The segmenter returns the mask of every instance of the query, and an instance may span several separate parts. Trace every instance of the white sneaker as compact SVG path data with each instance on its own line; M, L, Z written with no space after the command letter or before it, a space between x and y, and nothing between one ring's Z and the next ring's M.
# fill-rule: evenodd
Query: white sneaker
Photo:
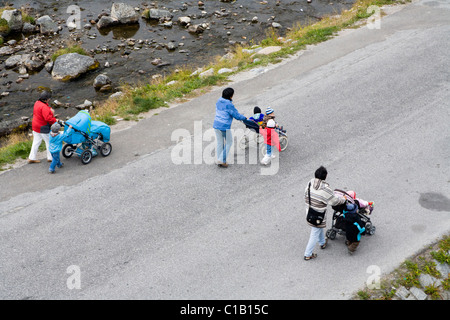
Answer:
M277 157L275 156L277 155L273 154L270 156L272 160L273 159Z
M269 155L268 157L267 153L261 161L261 164L266 165L268 165L269 164L271 159Z

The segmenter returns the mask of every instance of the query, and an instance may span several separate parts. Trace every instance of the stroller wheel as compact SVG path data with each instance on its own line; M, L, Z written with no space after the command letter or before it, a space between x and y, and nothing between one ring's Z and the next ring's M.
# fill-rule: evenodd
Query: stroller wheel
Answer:
M70 158L73 154L75 149L76 149L73 145L69 144L65 144L62 150L62 155L66 158Z
M100 152L104 157L108 156L111 152L112 151L112 147L110 143L104 143L101 147Z
M281 151L283 151L287 148L288 144L288 140L287 136L280 136L279 139L280 143L280 147Z
M264 141L264 136L263 138L262 134L257 133L255 136L255 138L254 138L256 143L258 144L262 144Z
M326 237L330 239L330 240L334 240L336 237L336 231L331 229L330 229L326 231Z
M82 152L81 157L81 162L86 165L87 164L91 162L93 156L91 151L90 150L86 150Z
M244 136L240 139L239 143L239 147L244 150L248 148L249 146L249 140L247 136Z
M261 156L263 157L265 156L267 151L266 148L266 144L261 144L260 149Z

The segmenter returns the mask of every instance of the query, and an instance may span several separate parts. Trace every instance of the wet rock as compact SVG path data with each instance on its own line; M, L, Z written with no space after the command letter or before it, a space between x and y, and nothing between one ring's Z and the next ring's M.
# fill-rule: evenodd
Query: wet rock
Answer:
M115 3L112 5L111 12L111 17L112 19L117 21L122 24L125 24L138 23L139 19L139 15L132 6L128 5L124 3Z
M15 10L4 10L2 14L1 18L6 20L10 29L12 32L16 32L21 31L23 26L22 15L21 11L17 9L13 9Z
M40 70L44 66L44 62L35 55L29 55L28 58L27 56L23 62L23 65L30 71L36 71Z
M58 32L58 24L54 21L47 15L45 15L36 20L36 24L40 27L40 32L43 34L50 34Z
M23 62L23 55L16 55L9 57L5 62L5 66L7 69L14 68L19 65Z
M28 33L32 33L36 32L36 26L30 23L26 22L24 24L23 23L22 32L26 34Z
M155 9L150 9L148 12L148 16L146 17L147 19L158 20L168 20L172 19L173 15L167 10Z
M162 63L162 60L158 58L157 58L153 60L152 59L151 64L152 64L156 66Z
M7 46L5 46L0 48L0 56L9 55L11 55L15 53L16 51L13 47Z
M171 21L167 21L169 22L164 22L162 25L163 27L168 28L172 28L173 24L173 22Z
M272 25L273 28L278 28L276 29L281 28L282 28L282 25L276 22L273 22Z
M171 41L172 42L167 43L166 46L167 50L171 51L176 49L177 48L177 44L175 44L175 43Z
M102 16L99 21L98 21L96 25L98 29L106 28L111 27L119 23L117 22L119 21L115 20L109 16Z
M54 63L53 61L49 61L49 62L44 65L46 66L44 66L47 72L50 73L51 73L51 72L53 68Z
M191 18L186 16L184 17L179 17L178 19L178 23L182 26L186 26L191 23Z
M203 33L205 29L204 29L202 25L190 25L188 28L188 32L194 34L198 34Z
M99 62L93 58L88 56L83 55L76 53L70 53L59 56L55 61L52 71L52 77L57 80L68 81L77 78L83 74L91 70L97 69L99 66Z
M112 83L110 79L107 75L103 74L99 74L95 79L93 85L95 89L99 89L104 86Z

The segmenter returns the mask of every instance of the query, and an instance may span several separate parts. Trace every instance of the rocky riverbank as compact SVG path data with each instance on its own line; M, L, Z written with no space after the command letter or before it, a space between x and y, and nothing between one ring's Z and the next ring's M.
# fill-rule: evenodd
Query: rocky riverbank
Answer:
M53 93L52 105L61 118L73 116L82 105L92 106L118 91L122 84L145 84L151 77L163 75L179 67L188 65L194 68L204 65L218 56L222 56L231 50L235 44L247 45L257 43L267 37L267 32L275 32L280 35L297 22L304 24L317 22L323 15L337 13L352 6L353 2L344 0L331 2L327 0L301 1L200 1L180 2L171 0L150 2L128 1L113 4L108 1L78 1L76 6L69 0L28 2L19 0L2 9L2 17L7 23L9 30L3 30L3 44L0 48L0 137L18 126L26 127L32 116L32 107L41 90L50 89ZM52 56L59 50L77 45L85 52L85 59L74 54L56 59ZM100 87L94 85L99 75L106 75L109 79ZM82 65L81 58L86 60L86 67L75 70Z

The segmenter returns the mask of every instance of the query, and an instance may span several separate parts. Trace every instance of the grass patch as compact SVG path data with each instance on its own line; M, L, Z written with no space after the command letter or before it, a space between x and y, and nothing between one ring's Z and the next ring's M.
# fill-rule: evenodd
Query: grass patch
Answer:
M367 288L357 291L354 296L354 299L363 300L391 300L396 298L396 290L402 286L408 289L412 287L416 287L424 291L430 300L439 300L446 299L445 291L450 291L450 284L449 275L442 275L437 271L435 261L436 257L435 253L446 254L448 259L450 240L450 235L447 235L431 246L415 256L404 261L400 266L389 275L385 275L381 281L380 288L371 290ZM422 274L428 274L438 279L441 283L423 287L420 285L419 276ZM444 261L439 263L449 263ZM441 255L436 256L441 258Z
M19 158L23 159L27 158L31 150L32 142L32 138L27 136L27 135L22 133L18 134L11 134L6 138L2 139L7 141L2 141L2 145L6 145L0 149L0 167L6 166L4 165L8 164L13 163ZM38 151L42 151L46 150L45 143L41 143Z
M10 28L7 21L5 19L1 18L0 19L0 33L4 34L8 34L10 32Z
M87 53L81 46L77 45L71 45L66 48L63 48L56 51L51 57L52 61L55 61L59 56L70 53L77 53L83 55L88 55Z

